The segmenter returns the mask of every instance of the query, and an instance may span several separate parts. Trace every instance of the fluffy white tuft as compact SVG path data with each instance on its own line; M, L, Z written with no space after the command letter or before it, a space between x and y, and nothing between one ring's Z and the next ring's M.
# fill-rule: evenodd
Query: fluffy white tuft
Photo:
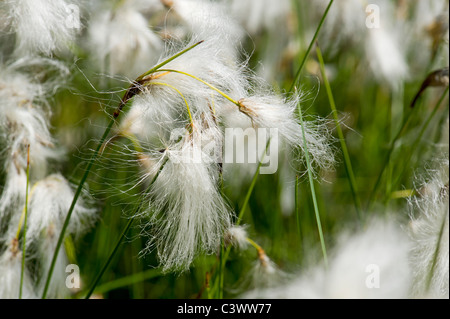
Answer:
M163 271L177 270L186 271L198 253L215 253L220 245L221 239L225 231L230 225L230 212L218 189L218 168L215 162L210 162L206 159L208 155L203 152L200 142L201 134L194 132L194 136L181 141L164 152L163 156L160 160L159 173L148 195L149 207L143 212L147 217L151 235L146 251L156 247Z
M316 121L303 121L304 125L303 130L297 118L296 112L298 103L300 103L299 98L285 99L272 95L256 95L239 100L240 108L240 112L248 116L257 127L266 128L277 128L279 133L285 142L291 147L300 149L304 152L306 152L303 139L303 131L304 129L307 151L310 152L312 165L318 167L325 169L331 168L334 163L334 159L333 152L329 144L330 140L326 126Z
M270 29L274 27L284 19L286 19L291 9L289 0L280 0L275 2L271 0L225 0L224 2L229 6L232 15L237 18L249 33L250 35L254 35L266 29Z
M46 237L57 237L61 229L67 213L73 200L74 194L72 188L66 179L60 174L53 174L37 182L33 185L30 191L28 208L29 212L27 231L27 237L30 242L37 240L43 235ZM69 224L67 234L81 235L90 227L95 219L94 210L84 206L82 199L79 199L76 204Z
M161 53L163 48L162 39L151 30L146 19L142 13L137 10L133 1L125 1L120 6L106 11L104 10L93 16L89 26L88 40L90 48L95 60L100 64L101 71L115 75L120 74L134 79L144 72L157 60Z
M56 1L52 0L4 0L1 5L9 14L9 24L11 25L12 31L16 33L16 50L22 54L42 53L50 56L54 51L64 49L68 47L70 43L74 41L76 35L81 27L79 13L80 12L79 3L75 4L73 1L63 0Z
M250 245L247 239L248 237L247 231L245 226L232 226L226 230L225 237L225 243L228 245L232 245L237 247L238 249L243 250L248 249L246 248Z
M253 291L244 295L245 298L329 298L336 299L351 298L373 299L382 298L407 298L409 293L411 273L408 260L409 241L406 235L399 226L392 222L375 221L370 224L368 228L352 236L343 236L331 255L328 270L321 265L304 271L294 280L287 284L270 289ZM370 286L378 284L376 280L371 280L379 274L379 286Z
M416 297L445 298L449 298L449 198L448 194L449 166L448 158L441 165L441 167L433 173L433 178L421 188L421 194L417 197L410 198L410 212L412 220L410 230L413 246L411 252L411 263L414 273L414 280L413 293Z
M19 295L21 273L22 253L17 248L18 243L15 239L0 256L0 299L17 299ZM36 299L37 297L33 289L33 283L27 270L25 268L22 294L22 298L27 299Z

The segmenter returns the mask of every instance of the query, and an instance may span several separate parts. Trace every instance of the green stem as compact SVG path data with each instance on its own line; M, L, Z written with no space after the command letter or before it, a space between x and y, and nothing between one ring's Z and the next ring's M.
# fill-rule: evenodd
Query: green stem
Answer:
M434 273L437 262L441 247L442 237L443 239L444 230L447 218L448 218L448 214L444 214L444 216L437 238L436 242L436 246L433 254L433 258L431 262L430 269L427 275L426 282L426 292L429 292L431 286ZM445 211L448 211L448 203L447 201L447 206Z
M356 211L358 220L361 220L361 211L362 213L360 197L359 198L354 174L349 154L342 129L340 125L337 111L335 102L329 81L328 80L325 70L325 66L322 54L318 44L316 48L317 56L319 61L321 73L323 78L329 101L336 127L337 132L341 146L342 151L344 158L345 167Z
M367 211L370 211L376 194L380 185L382 177L390 161L394 149L396 144L399 139L405 132L411 120L413 114L419 107L415 107L407 113L406 117L400 129L392 141L389 147L388 153L387 153L383 162L381 170L379 174L369 197L367 204Z
M236 225L237 227L240 223L242 219L244 213L248 205L248 203L254 188L256 184L256 181L259 175L260 169L265 158L267 151L268 148L270 144L270 138L266 144L266 148L259 163L256 171L253 177L249 188L247 192L240 210L237 221L236 220Z
M403 124L399 131L396 135L391 143L390 147L386 156L383 164L382 169L379 174L373 189L370 195L368 200L367 209L370 210L374 199L380 185L381 180L384 172L387 167L392 155L393 151L398 140L405 132L408 126L413 114L418 108L416 105L413 109L409 111ZM442 102L449 89L447 88L444 92L431 115L426 122L431 121L432 115L433 117L436 110L437 112L437 106L439 106ZM422 131L419 135L418 139L415 140L419 142L428 124L426 123Z
M218 295L218 299L223 299L224 281L224 272L225 268L224 255L225 254L224 245L223 241L222 240L221 247L220 256L219 263L220 261L219 274L219 284Z
M259 175L260 169L261 167L267 152L267 150L270 144L270 138L266 145L266 149L262 156L254 175L251 183L245 197L242 205L236 222L236 226L238 226L242 220L243 215L247 208L250 197L256 184L256 181ZM221 249L221 254L219 262L219 272L218 279L215 283L215 288L217 288L217 282L219 285L219 293L218 291L219 296L223 294L220 290L223 290L223 275L226 263L228 258L231 251L231 245L227 247L225 253Z
M97 293L103 293L119 288L142 282L149 279L155 278L161 275L161 271L158 269L150 269L124 277L108 282L99 286L95 289Z
M91 287L85 297L85 299L89 299L103 275L106 270L109 266L112 260L119 248L122 242L134 221L135 217L131 217L122 232L121 236L120 236L115 245L107 260L103 266L101 270L97 275ZM140 209L140 204L139 207Z
M76 191L67 215L66 216L63 226L59 235L57 243L49 269L46 280L42 296L42 300L46 298L49 286L54 269L60 248L62 244L65 234L67 228L72 214L76 203L81 193L83 186L98 155L100 150L114 123L114 119L111 120L98 144L96 149L90 160L81 180L80 181Z
M305 156L307 167L309 181L311 192L312 199L314 207L315 214L318 231L321 245L322 252L324 260L325 266L328 267L328 261L325 243L322 228L317 200L316 195L314 183L312 170L310 161L309 157L309 153L307 148L307 144L303 121L302 112L300 105L298 102L299 117L302 130L303 139Z
M29 179L30 157L30 145L28 145L27 148L27 157L26 180L26 189L25 204L24 213L23 234L22 243L23 247L22 250L22 256L21 273L20 280L19 299L22 299L23 285L24 276L25 270L26 246L26 233L27 227L28 205L28 199Z
M161 69L158 71L163 72L168 72L181 74L192 78L202 83L218 93L228 100L234 104L238 106L240 106L239 102L235 100L214 86L198 77L183 71L171 69Z
M299 195L299 179L298 175L296 175L295 186L295 198L294 202L296 218L297 226L297 230L300 242L300 246L302 253L303 251L303 235L300 220L300 215L298 199Z
M300 78L301 72L312 48L316 40L320 30L323 24L331 6L334 0L330 0L330 1L328 5L325 10L324 14L323 14L318 26L305 54L299 68L296 73L294 80L288 92L292 92L296 86Z
M449 88L447 88L442 95L434 107L433 110L429 115L412 145L411 149L413 150L409 153L409 154L406 160L402 162L402 166L403 168L400 175L398 177L392 187L396 187L404 175L407 169L408 168L413 155L413 152L417 147L432 120L436 114L447 93L448 93ZM390 195L387 200L388 202L390 198Z
M85 171L79 183L70 207L61 230L46 280L42 297L42 299L45 299L48 291L49 286L58 255L61 246L72 214L76 203L81 193L84 184L98 155L100 150L108 135L112 127L123 108L134 95L139 94L142 83L145 83L145 78L149 75L155 72L163 66L202 43L204 41L200 41L162 62L137 78L125 93L113 115L113 116L103 134L94 153L89 161Z
M135 217L141 209L144 201L139 201L139 203L134 211L133 217L129 219L128 223L127 223L109 256L99 273L97 275L91 287L85 297L85 299L89 299L99 282L105 272L109 266L114 257L118 250L122 242L129 230L135 219ZM152 180L149 185L148 189L150 189L158 177L160 173L163 169L168 160L167 158L162 164L157 173Z

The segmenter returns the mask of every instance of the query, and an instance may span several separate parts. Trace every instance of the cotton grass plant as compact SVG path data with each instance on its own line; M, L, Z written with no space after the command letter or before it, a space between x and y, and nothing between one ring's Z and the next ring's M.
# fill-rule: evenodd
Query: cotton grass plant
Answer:
M377 1L383 23L380 28L369 28L364 4L360 1L276 2L268 1L148 0L86 1L6 1L0 2L0 136L2 168L0 175L0 298L90 298L101 293L101 297L168 298L448 298L448 200L448 140L442 139L448 119L448 70L448 35L441 15L448 11L448 1L436 1L428 7L415 0L409 4ZM235 150L235 159L242 157L245 163L229 162L225 151L230 129L247 135ZM438 165L436 176L419 185L413 175L434 157L445 157ZM68 287L67 266L75 264L80 271L82 287ZM277 156L276 171L266 175L265 164ZM424 80L433 70L438 73L438 86ZM380 278L368 278L367 266L379 271ZM380 284L380 289L368 289L370 284ZM417 50L417 43L427 43Z

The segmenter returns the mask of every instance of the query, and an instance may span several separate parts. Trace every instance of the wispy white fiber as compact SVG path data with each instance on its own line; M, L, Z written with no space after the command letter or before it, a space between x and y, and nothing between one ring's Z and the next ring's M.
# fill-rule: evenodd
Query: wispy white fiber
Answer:
M420 189L419 195L411 198L409 204L411 219L410 232L413 242L413 246L411 252L411 264L414 274L414 281L413 292L414 296L421 298L449 298L449 198L448 194L449 168L448 158L439 164L441 165L434 171L429 173L431 177Z
M22 261L22 253L18 248L18 244L17 240L15 240L8 245L7 244L6 250L1 253L0 260L0 299L18 299L19 295ZM22 298L27 299L36 299L37 296L34 290L32 280L27 269L25 268L22 294Z
M47 291L48 298L66 298L70 295L71 291L66 285L66 279L68 275L66 272L66 268L69 264L66 252L63 246L60 249L54 268L51 281ZM37 254L40 264L40 273L44 274L48 274L48 273L56 246L59 234L53 233L55 231L48 229L46 235L42 237L38 243ZM40 276L37 288L38 294L41 295L44 289L46 276Z
M308 269L303 270L298 276L289 283L274 288L263 290L254 290L242 296L246 298L295 298L368 299L401 299L409 297L411 274L408 257L409 244L408 237L395 222L372 221L368 228L352 235L343 235L337 245L331 253L328 269L321 265L316 264Z
M223 199L218 189L218 174L217 165L200 159L205 156L198 139L202 137L195 132L193 137L181 142L166 150L159 162L162 166L156 179L148 195L148 206L144 212L148 219L148 224L151 238L148 243L146 250L156 248L163 271L183 271L188 270L191 263L199 253L211 254L216 253L225 231L230 225L230 211Z
M102 10L93 15L89 25L88 38L90 49L94 56L94 58L100 65L101 71L116 75L124 75L132 79L134 79L151 67L161 54L163 46L162 39L152 31L147 20L141 12L135 8L133 1L126 1L118 7L107 10Z
M232 245L236 247L240 250L246 250L249 245L249 243L247 239L248 237L247 231L245 226L236 226L234 225L232 226L226 230L224 237L225 239L225 243L228 245Z
M274 27L279 23L287 18L291 9L289 0L281 0L277 1L265 0L225 0L224 2L229 6L232 16L237 18L251 36L266 29L270 29Z
M46 55L50 55L57 50L62 50L70 46L81 27L79 14L81 10L79 2L64 0L55 1L53 0L4 0L0 5L1 9L9 13L7 17L12 30L16 35L16 50L22 54L30 54L42 53Z
M326 169L332 167L334 162L334 158L332 149L329 144L331 140L325 125L314 121L304 121L303 129L297 118L298 103L300 103L299 97L287 99L273 95L257 95L239 100L240 106L239 111L250 118L254 125L263 128L277 128L279 134L290 147L301 149L304 154L305 150L303 139L303 131L305 132L306 145L307 149L311 156L312 165L318 167Z
M41 236L48 236L53 235L58 236L73 199L74 195L74 191L68 181L60 174L53 174L37 182L32 186L29 195L27 237L29 242L41 239ZM75 206L68 228L67 234L80 235L89 229L95 219L95 209L87 208L80 197Z

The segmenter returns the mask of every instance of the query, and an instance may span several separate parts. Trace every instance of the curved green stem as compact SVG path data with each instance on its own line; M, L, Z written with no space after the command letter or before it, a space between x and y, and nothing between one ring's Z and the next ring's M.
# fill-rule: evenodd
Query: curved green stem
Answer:
M157 85L166 86L172 89L178 93L180 95L184 102L186 106L189 118L191 125L195 124L194 123L191 111L188 103L182 92L172 85L168 84L169 83L157 82L149 82L148 86L149 85Z
M188 76L204 84L221 95L228 100L234 104L235 104L238 106L240 106L239 102L235 100L214 86L205 81L198 77L191 74L187 73L186 72L172 69L161 69L158 71L163 72L169 72L178 73L183 75Z

